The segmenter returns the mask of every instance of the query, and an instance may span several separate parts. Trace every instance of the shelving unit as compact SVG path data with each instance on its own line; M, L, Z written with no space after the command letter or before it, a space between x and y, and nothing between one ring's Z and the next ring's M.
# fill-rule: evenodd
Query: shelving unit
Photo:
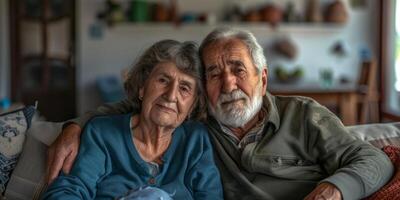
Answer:
M268 23L263 23L259 22L253 23L244 22L230 23L223 22L215 24L197 23L192 23L176 25L172 23L160 23L156 22L140 23L133 23L125 22L114 25L116 26L111 28L110 27L110 31L122 31L120 32L128 31L145 32L170 31L205 32L207 33L217 27L221 27L225 26L241 28L255 33L262 32L290 33L313 33L326 34L337 33L341 31L345 26L340 24L322 23L283 23L275 27L270 26Z
M12 76L11 82L12 92L12 100L26 104L33 104L34 101L39 101L39 105L38 109L45 118L52 121L61 121L74 117L76 112L75 93L75 65L74 61L75 49L75 1L71 0L41 0L31 1L15 0L10 2L11 13L10 20L11 54Z

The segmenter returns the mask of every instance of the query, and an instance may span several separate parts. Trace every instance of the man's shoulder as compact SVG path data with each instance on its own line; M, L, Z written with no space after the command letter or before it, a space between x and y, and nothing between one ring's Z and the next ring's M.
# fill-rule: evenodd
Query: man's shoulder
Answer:
M322 107L317 101L309 97L301 96L289 96L279 95L275 95L273 100L275 105L277 106L278 110L286 110L287 108L291 108L293 111L293 107L294 108L298 109L303 110L299 108L314 107Z
M304 104L315 103L317 102L313 99L309 97L303 96L292 96L278 95L274 95L275 99L275 102L280 103L291 103Z

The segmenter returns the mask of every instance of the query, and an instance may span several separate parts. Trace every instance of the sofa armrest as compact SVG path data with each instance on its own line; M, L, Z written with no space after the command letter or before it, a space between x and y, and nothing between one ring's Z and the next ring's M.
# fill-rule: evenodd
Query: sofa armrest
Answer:
M47 153L46 152L48 147L56 138L61 131L62 123L58 123L39 121L35 121L27 132L27 136L22 153L8 183L5 193L6 199L25 200L38 199L43 189L45 189L46 157Z
M382 148L383 146L390 145L399 146L400 148L400 122L395 122L397 123L388 123L370 124L362 125L348 126L347 128L349 132L353 137L370 143L375 146L379 148Z

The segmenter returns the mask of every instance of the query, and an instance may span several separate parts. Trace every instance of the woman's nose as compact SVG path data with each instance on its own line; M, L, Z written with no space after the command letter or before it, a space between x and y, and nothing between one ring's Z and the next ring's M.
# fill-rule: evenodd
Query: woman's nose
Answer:
M168 88L164 96L165 96L166 99L171 102L176 102L177 98L178 86L177 84L170 84L168 87Z

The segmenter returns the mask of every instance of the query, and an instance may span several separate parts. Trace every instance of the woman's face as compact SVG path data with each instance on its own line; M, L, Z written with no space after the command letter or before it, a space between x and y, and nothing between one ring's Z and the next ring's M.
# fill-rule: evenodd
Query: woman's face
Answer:
M141 115L146 120L145 123L153 123L159 126L173 128L179 126L193 109L196 96L196 80L192 77L179 70L173 62L163 62L156 65L150 74L143 87L139 91L139 96L142 96L142 108Z

